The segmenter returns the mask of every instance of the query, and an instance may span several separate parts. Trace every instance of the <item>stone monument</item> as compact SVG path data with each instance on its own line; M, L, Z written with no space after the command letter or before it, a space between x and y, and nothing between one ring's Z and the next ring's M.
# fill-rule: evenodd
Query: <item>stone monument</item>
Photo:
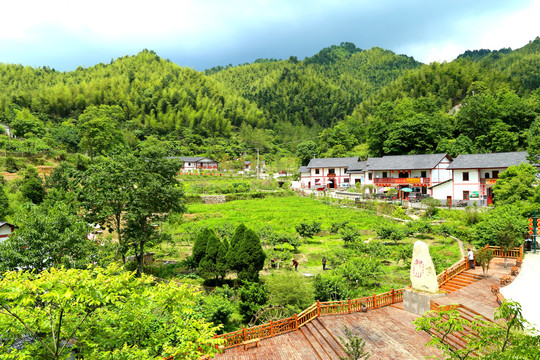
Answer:
M431 299L446 295L440 293L435 268L429 252L428 245L421 241L416 241L414 245L410 274L412 289L408 289L403 293L404 305L404 310L421 315L426 311L430 310L430 305Z

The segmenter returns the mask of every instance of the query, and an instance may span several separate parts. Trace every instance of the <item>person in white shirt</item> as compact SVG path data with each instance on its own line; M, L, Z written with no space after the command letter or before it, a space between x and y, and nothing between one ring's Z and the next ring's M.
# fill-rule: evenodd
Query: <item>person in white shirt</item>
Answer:
M471 269L475 269L474 260L474 256L473 252L469 247L468 252L468 256L469 264Z

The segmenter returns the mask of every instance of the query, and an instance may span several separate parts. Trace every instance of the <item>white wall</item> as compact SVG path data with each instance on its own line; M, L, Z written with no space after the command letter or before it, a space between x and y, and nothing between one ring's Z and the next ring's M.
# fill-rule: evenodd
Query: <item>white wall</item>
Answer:
M454 175L453 200L463 200L463 191L469 191L469 194L477 190L481 196L480 181L477 169L467 169L465 170L454 170ZM463 177L463 173L468 172L469 176L469 180L464 182Z
M447 200L447 196L452 196L452 182L450 181L443 184L434 187L430 190L432 191L431 196L436 199L440 200L443 205L445 205ZM451 200L454 201L454 199Z

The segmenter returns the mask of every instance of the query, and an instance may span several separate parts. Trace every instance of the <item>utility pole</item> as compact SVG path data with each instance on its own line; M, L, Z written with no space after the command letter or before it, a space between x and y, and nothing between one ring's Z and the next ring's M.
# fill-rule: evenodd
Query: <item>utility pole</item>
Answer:
M259 173L259 148L257 148L257 178L258 180L260 176Z

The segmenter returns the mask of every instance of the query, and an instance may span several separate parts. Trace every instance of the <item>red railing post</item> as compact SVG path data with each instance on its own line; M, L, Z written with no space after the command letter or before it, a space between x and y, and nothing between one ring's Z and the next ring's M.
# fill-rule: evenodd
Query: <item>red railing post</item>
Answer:
M373 303L374 309L377 309L376 296L378 295L374 294L373 297Z
M317 317L320 317L320 302L321 301L317 300Z
M274 335L273 320L271 320L270 323L270 337L273 337Z
M522 260L523 254L523 245L522 243L519 249L519 260Z
M392 304L396 303L395 302L395 290L392 288L391 292L392 296Z
M243 340L244 338L243 342L244 341L248 340L246 338L246 329L247 328L243 327Z
M351 300L349 297L348 302L348 312L350 315L351 311Z
M295 330L298 330L298 318L296 313L294 317L295 319Z
M448 282L448 269L445 269L445 283Z

